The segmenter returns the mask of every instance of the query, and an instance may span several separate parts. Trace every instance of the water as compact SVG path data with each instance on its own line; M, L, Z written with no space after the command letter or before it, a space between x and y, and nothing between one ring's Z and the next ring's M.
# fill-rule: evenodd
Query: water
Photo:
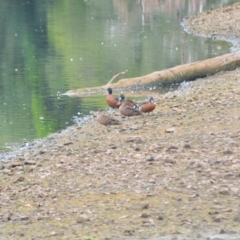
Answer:
M229 52L230 44L223 41L215 41L190 35L183 32L180 24L185 16L236 2L229 0L196 0L142 1L142 8L137 0L94 0L76 1L72 0L34 1L13 1L1 0L0 5L0 26L1 30L0 41L1 45L0 64L0 149L4 151L13 146L18 145L25 141L30 141L41 138L65 128L72 124L73 117L87 115L89 111L107 107L105 101L105 95L101 95L81 98L57 97L57 91L63 93L71 89L97 86L105 84L118 72L127 71L126 77L134 77L148 74L154 71L172 67L177 65L221 55Z

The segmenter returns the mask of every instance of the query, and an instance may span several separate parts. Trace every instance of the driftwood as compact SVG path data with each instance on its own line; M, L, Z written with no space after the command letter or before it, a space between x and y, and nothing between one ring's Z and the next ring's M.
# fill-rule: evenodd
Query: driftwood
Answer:
M80 95L88 94L91 92L97 92L105 90L109 87L116 88L123 88L141 86L147 85L164 84L180 83L184 81L190 81L194 80L198 78L203 78L221 71L228 71L233 70L238 67L240 67L240 52L232 53L209 59L195 62L178 66L164 70L151 73L151 74L139 77L122 79L115 83L112 83L113 80L120 75L126 72L122 72L114 76L106 85L90 88L85 88L74 90L73 89L64 94L66 95L82 94Z

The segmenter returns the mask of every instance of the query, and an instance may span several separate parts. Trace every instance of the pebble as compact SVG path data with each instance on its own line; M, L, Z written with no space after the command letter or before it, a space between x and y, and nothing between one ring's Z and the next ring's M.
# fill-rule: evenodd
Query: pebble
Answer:
M85 215L78 217L77 222L77 223L81 224L85 222L91 220L86 216Z
M26 179L22 176L19 177L13 181L13 183L22 182Z
M144 204L142 207L142 209L148 209L149 208L149 204L147 203L148 204Z
M230 195L230 192L228 188L223 188L219 190L219 193L223 195Z
M146 158L147 161L154 161L154 157L152 155L148 155Z
M143 218L149 218L150 216L150 215L146 213L142 213L140 217Z
M173 127L165 129L165 133L172 133L176 132L176 129Z
M133 131L139 130L139 126L137 125L134 125L130 126L129 130L130 129L131 130L135 130Z

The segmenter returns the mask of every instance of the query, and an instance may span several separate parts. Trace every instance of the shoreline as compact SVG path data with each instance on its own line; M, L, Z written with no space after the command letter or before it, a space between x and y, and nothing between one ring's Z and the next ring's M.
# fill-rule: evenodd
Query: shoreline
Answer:
M239 201L240 197L240 106L240 67L232 71L223 72L187 83L187 88L154 97L158 105L152 114L128 119L121 116L117 110L110 113L122 122L120 126L110 126L108 131L93 119L89 119L86 124L72 126L58 133L53 134L16 152L11 161L1 162L0 180L2 184L0 188L0 221L2 226L0 234L1 239L87 239L91 240L124 239L164 239L180 238L188 239L239 239L240 233Z
M236 52L240 50L240 27L238 23L240 14L240 3L236 3L229 6L211 10L192 16L187 16L184 20L182 24L181 24L183 28L187 33L207 38L212 38L217 40L221 40L229 42L233 45L230 49L233 50L230 52ZM224 23L223 21L224 18Z

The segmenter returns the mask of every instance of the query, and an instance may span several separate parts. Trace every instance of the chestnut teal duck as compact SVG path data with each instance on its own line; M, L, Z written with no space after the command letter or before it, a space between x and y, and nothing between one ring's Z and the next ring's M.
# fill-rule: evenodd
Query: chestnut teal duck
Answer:
M139 104L139 110L144 113L148 113L148 114L154 110L156 106L156 104L154 102L154 98L152 97L150 97L149 100Z
M124 95L122 93L119 98L119 100L121 103L120 107L119 108L120 113L123 115L128 117L133 116L141 115L142 114L139 110L137 105L135 103L134 106L132 106L128 105L128 103L125 99Z
M137 108L136 102L135 104L132 100L128 99L125 99L124 93L123 95L121 92L119 99L120 106L124 101L125 103L125 104L131 107Z
M107 103L111 108L115 109L119 108L120 104L119 100L112 95L113 91L112 88L108 88L107 90L108 92L108 96L107 94L106 101Z

